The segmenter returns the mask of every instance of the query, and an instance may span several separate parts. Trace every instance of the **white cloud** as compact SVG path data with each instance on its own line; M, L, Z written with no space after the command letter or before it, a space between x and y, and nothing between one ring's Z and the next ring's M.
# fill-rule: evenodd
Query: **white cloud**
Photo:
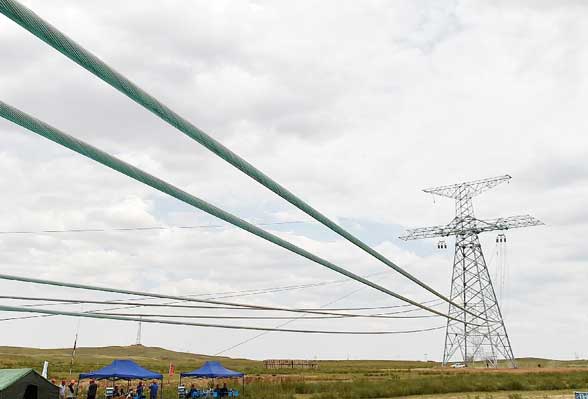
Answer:
M582 316L584 266L588 258L582 239L588 220L584 205L587 187L585 122L587 41L586 8L582 2L444 2L431 1L282 3L256 1L239 3L169 1L156 7L144 3L26 1L27 5L163 101L332 218L341 221L376 244L397 263L445 293L449 287L450 253L432 253L425 244L405 244L394 239L401 227L445 223L452 218L453 204L440 198L434 203L420 188L509 173L513 182L477 198L474 206L481 218L531 213L546 221L547 227L509 233L512 251L507 324L516 354L567 357L579 351ZM306 219L304 215L3 17L0 21L0 87L7 102L241 216L258 222ZM178 231L0 236L0 250L4 255L2 272L180 294L237 290L338 279L335 274L233 228ZM1 230L203 224L219 222L8 123L0 121ZM340 357L364 357L440 358L443 331L424 335L373 338L282 336L274 333L229 353L241 356ZM386 269L356 249L313 224L274 227L277 233L362 275ZM254 334L146 325L144 343L209 353ZM2 342L21 345L68 346L76 322L59 317L7 323L14 327L0 331ZM243 299L251 302L318 307L355 289L352 283ZM134 339L134 325L83 321L82 344L131 343ZM428 300L422 291L392 273L372 278L409 296ZM352 306L390 303L384 296L366 289L341 302ZM370 323L373 328L402 329L435 321ZM319 327L366 328L365 323L315 323ZM40 325L56 333L44 337L28 332ZM2 289L22 293L24 285L2 282ZM42 293L67 295L63 290L43 289ZM494 237L484 238L489 257ZM104 334L104 325L115 326L116 334ZM552 340L562 330L567 340ZM561 316L561 308L569 309L570 317ZM284 347L284 338L296 344Z

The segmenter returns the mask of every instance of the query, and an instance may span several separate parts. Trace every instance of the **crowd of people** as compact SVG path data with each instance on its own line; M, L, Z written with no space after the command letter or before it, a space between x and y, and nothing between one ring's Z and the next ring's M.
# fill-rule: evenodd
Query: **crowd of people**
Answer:
M126 392L123 387L116 385L113 386L111 399L157 399L159 388L158 380L153 380L151 384L146 388L142 381L137 384L136 388L129 388ZM68 383L64 380L58 385L59 389L59 399L77 399L78 389L76 380L72 380ZM86 399L97 399L98 384L95 379L91 379L86 394ZM54 384L56 383L52 380Z
M115 399L121 398L128 399L147 399L145 386L144 386L142 381L140 381L135 389L129 388L128 392L125 392L123 387L114 386L112 398ZM159 386L157 381L153 380L151 384L148 386L149 394L149 399L156 399L159 391ZM92 397L87 399L93 399Z
M191 384L190 390L187 393L186 398L199 398L204 396L210 396L209 393L215 393L214 397L230 397L229 393L234 391L228 389L226 382L224 383L222 388L217 384L215 388L209 391L202 391L196 388L195 384Z
M66 380L62 380L60 384L58 386L54 380L52 378L51 382L55 385L57 385L59 389L59 398L62 399L71 399L76 398L76 391L77 389L76 380L72 380L68 383Z

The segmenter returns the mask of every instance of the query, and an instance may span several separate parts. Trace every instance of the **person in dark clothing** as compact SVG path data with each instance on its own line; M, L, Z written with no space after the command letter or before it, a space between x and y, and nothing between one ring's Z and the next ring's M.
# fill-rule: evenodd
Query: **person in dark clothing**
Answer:
M143 382L141 381L140 381L137 387L136 392L136 396L140 399L145 398L144 393L143 394L144 390Z
M159 387L156 380L153 380L149 388L150 393L149 396L150 399L157 399L157 396Z
M194 384L191 384L191 386L187 396L187 398L195 398L197 394L197 389L196 389Z
M222 388L220 389L219 396L222 397L228 397L229 391L226 383L224 383Z
M98 386L96 383L96 381L92 379L90 382L90 385L88 386L87 399L96 399L97 392Z

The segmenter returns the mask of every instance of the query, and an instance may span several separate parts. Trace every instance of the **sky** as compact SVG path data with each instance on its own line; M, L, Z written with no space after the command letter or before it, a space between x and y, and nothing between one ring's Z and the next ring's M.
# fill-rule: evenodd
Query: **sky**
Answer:
M408 228L448 223L454 217L454 202L422 193L423 188L507 174L514 178L475 199L474 208L480 219L531 213L547 225L508 232L506 256L498 256L493 232L481 236L491 277L504 262L505 282L498 283L503 313L515 356L537 356L562 359L586 358L588 252L584 237L588 229L588 139L582 132L586 127L588 47L588 5L582 1L297 1L204 1L118 2L21 0L31 9L171 108L426 283L449 296L453 249L437 250L435 239L407 243L396 238ZM340 307L395 306L402 303L224 223L6 121L0 119L0 231L167 226L172 228L153 231L40 234L0 234L1 273L177 295L217 295L228 292L328 282L318 287L230 298L239 302L288 307ZM416 301L429 301L433 296L312 220L300 211L10 21L0 17L0 86L1 100L254 223L304 222L263 226L270 231L318 255ZM255 332L143 324L141 343L197 353L253 358L382 359L441 360L445 331L380 336L306 335L274 332L226 350L259 334ZM0 346L70 347L77 331L79 346L134 345L138 323L57 317L0 321ZM445 325L443 317L411 319L295 320L288 328L370 331L425 329ZM0 291L8 295L106 299L123 299L127 296L0 281ZM234 325L278 326L283 320L222 321ZM76 312L93 309L89 304L60 307ZM187 230L173 229L185 225L211 226ZM0 311L0 319L23 315ZM3 300L3 304L18 305L29 302Z

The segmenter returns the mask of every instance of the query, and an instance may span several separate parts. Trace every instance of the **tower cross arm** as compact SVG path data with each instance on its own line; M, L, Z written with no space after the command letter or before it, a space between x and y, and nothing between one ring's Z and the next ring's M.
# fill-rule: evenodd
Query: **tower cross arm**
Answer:
M410 229L407 230L406 235L398 237L404 241L438 237L445 237L455 235L462 235L468 233L479 233L500 230L505 230L542 225L545 223L534 217L529 215L518 215L509 217L484 220L473 218L468 219L467 224L456 220L452 221L450 224Z
M515 228L519 228L543 225L545 224L542 221L532 216L528 215L518 215L504 218L500 218L485 220L477 220L476 226L479 232L491 231L498 230L506 230Z
M451 235L455 233L455 228L451 225L437 225L439 226L421 227L422 228L409 229L406 231L406 235L398 237L404 241L438 237L442 237Z
M450 185L424 189L423 192L455 199L471 198L477 195L511 179L510 174L501 176L466 182Z

